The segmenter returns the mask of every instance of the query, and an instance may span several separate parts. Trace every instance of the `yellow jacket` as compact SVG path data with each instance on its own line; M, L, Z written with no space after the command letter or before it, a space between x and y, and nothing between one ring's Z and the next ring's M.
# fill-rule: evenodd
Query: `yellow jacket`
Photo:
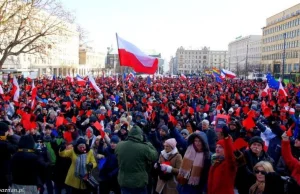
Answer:
M59 152L59 155L62 157L70 158L72 162L70 167L68 171L67 178L66 176L65 184L77 189L86 189L86 186L84 182L75 176L75 170L77 155L74 151L73 149L69 150L65 150L61 152ZM93 152L94 151L90 150L89 151L87 154L87 160L86 164L91 163L93 164L93 168L94 168L98 165L97 164L94 157Z

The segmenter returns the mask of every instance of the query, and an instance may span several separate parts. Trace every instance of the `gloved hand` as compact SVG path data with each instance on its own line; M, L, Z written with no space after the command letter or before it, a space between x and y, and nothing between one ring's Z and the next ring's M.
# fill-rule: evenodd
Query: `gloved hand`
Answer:
M93 168L93 164L92 163L88 163L87 165L86 163L86 168L89 173Z
M161 171L165 172L167 169L168 165L162 164L161 165Z
M256 124L258 128L259 128L261 132L265 132L266 128L261 122L257 122Z
M158 167L157 163L155 163L154 166L155 169L159 168Z
M224 138L227 138L229 134L230 129L229 129L227 125L225 125L222 127L222 131Z
M167 166L166 172L169 173L173 172L172 171L173 166L172 168L172 166Z

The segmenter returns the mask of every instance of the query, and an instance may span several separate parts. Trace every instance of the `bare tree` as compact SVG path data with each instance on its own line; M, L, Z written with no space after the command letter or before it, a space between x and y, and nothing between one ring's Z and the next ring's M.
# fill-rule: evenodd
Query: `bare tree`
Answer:
M0 69L2 69L4 63L8 58L10 56L17 56L21 54L34 54L47 55L47 51L52 49L53 45L60 40L56 37L61 37L68 36L68 25L74 22L74 18L72 14L64 9L60 2L56 0L0 0Z
M77 26L77 31L79 34L79 38L80 44L83 44L88 41L89 32L84 28L82 26L78 25Z

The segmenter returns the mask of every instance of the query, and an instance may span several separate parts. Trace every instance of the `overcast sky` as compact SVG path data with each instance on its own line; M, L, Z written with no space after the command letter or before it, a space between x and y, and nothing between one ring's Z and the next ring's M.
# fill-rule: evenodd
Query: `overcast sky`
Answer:
M214 50L227 50L229 42L239 36L258 35L262 33L261 28L265 26L267 18L300 2L296 0L211 0L202 1L204 0L62 0L66 8L74 12L77 18L77 22L89 32L89 40L93 40L92 45L106 52L106 47L113 45L116 49L116 40L115 35L116 31L123 38L133 43L143 50L154 50L161 53L163 58L169 60L170 56L175 54L177 48L181 46L196 48L207 46Z

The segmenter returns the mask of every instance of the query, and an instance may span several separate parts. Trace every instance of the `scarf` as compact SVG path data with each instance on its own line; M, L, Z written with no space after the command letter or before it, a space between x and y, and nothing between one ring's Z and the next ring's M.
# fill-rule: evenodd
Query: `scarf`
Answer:
M249 194L263 194L265 187L265 182L258 182L258 180L255 184L250 187Z
M179 175L183 176L186 179L188 179L188 184L191 185L198 185L200 180L201 173L204 166L204 153L202 152L196 152L195 147L194 149L193 144L189 145L191 146L188 146L187 150L184 156L181 168L179 170Z
M213 154L211 158L212 166L215 166L213 165L218 164L222 162L225 158L224 156L216 156L216 154Z
M172 150L172 151L167 153L165 150L161 151L161 154L165 160L168 160L169 159L171 155L176 155L174 154L178 153L178 151L176 147Z
M86 166L87 156L84 152L84 154L80 154L77 158L76 160L75 173L75 177L80 178L78 179L82 179L87 173Z

